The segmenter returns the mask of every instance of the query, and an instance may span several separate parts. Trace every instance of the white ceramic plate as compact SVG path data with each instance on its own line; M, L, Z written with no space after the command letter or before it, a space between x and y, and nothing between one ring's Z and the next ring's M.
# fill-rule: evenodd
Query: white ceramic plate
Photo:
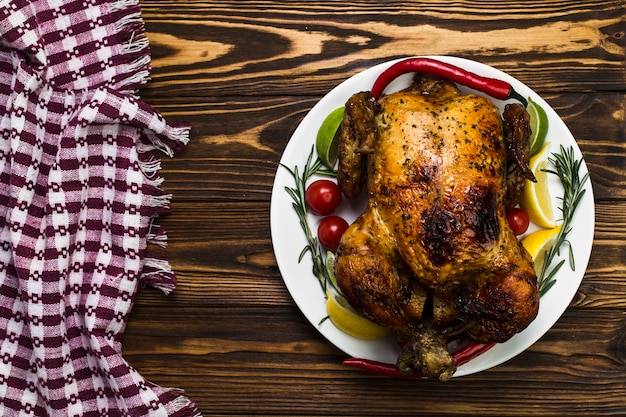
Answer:
M292 200L284 188L295 186L293 176L283 167L279 167L274 182L271 204L271 232L276 259L285 284L294 300L308 320L326 338L349 356L374 360L386 363L395 363L399 350L393 337L375 341L366 341L354 338L340 331L328 320L319 323L326 316L325 297L318 280L312 273L312 261L308 253L300 263L297 258L307 242L292 205ZM586 184L586 193L576 212L571 233L568 238L573 244L576 266L573 272L567 263L558 271L556 284L541 299L538 316L525 330L504 343L497 345L482 355L459 367L455 376L463 376L482 371L502 363L524 351L546 333L560 317L570 303L579 287L588 263L592 247L594 228L594 200L591 184L589 180ZM390 61L368 69L346 80L331 91L315 105L298 126L285 149L280 163L293 169L297 165L301 171L315 142L316 133L321 123L329 112L345 103L350 96L359 91L370 90L377 76L395 61ZM530 97L545 109L549 119L549 128L547 141L551 142L551 152L558 151L560 145L574 148L575 158L581 158L580 150L568 128L556 113L544 100L528 87L512 77L492 67L473 61L455 57L436 56L431 58L442 60L479 74L507 81L524 97ZM350 222L357 218L361 206L344 200L338 214ZM562 188L556 175L548 175L555 180L550 185L554 201L555 213L560 213L558 197L562 196ZM393 82L385 92L392 92L409 84L412 75L405 75ZM312 230L316 231L319 218L309 214L309 222ZM492 99L502 110L505 102ZM587 166L583 163L581 176L587 172ZM560 256L567 255L565 249ZM465 91L473 90L461 87Z

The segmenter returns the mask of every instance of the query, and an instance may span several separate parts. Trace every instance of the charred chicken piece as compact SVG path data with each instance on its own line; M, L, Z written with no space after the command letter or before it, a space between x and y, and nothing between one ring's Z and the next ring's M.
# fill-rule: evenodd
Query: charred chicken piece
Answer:
M376 105L368 93L358 93L348 101L342 129L338 182L345 194L354 197L357 190L366 187L368 201L366 209L344 234L336 257L335 272L339 287L350 304L364 316L393 330L401 347L398 368L407 373L422 371L431 379L448 380L457 369L445 346L453 339L466 338L481 343L505 341L528 325L537 315L539 300L537 281L530 256L517 240L506 219L508 171L515 165L522 174L527 168L527 144L513 143L529 139L518 121L502 121L497 107L488 99L472 94L463 94L450 82L419 74L410 89L382 97ZM512 109L512 114L519 116L519 109ZM513 160L511 148L517 153Z
M526 110L521 104L506 104L503 114L503 127L507 149L507 155L509 162L507 169L507 192L505 200L506 208L511 208L516 206L519 202L524 186L526 178L534 182L537 181L528 164L530 157L530 116Z
M361 92L353 96L346 102L344 116L340 133L341 137L338 147L338 152L340 163L337 176L343 192L348 198L355 198L360 194L363 187L364 179L367 174L367 168L366 164L367 156L372 150L376 135L376 125L370 122L380 110L380 106L370 92Z

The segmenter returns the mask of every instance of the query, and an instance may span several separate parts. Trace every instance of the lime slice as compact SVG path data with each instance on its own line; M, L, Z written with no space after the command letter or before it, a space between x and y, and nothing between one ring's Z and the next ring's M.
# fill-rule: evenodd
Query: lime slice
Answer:
M531 221L538 226L545 228L554 228L556 225L551 195L548 185L548 174L543 170L547 167L548 161L548 151L550 143L548 141L544 146L537 154L531 157L529 165L538 182L527 181L521 195L520 205L528 214Z
M544 109L529 97L527 110L530 116L530 120L529 123L531 131L530 144L530 156L535 155L542 148L547 135L548 127L549 124L547 115Z
M335 260L335 254L331 251L327 251L325 261L325 267L327 272L330 279L330 281L335 290L336 290L340 293L341 292L338 286L335 276L334 268Z
M320 126L316 139L316 148L318 156L322 163L329 168L333 168L338 158L339 128L343 119L344 111L344 107L339 107L328 114Z
M361 316L350 306L343 296L335 293L331 290L327 290L327 308L328 316L333 324L340 330L347 334L360 339L369 340L375 340L385 337L390 334L390 329L384 327L372 322Z
M535 271L538 277L542 276L544 259L547 252L555 245L561 226L555 228L536 231L526 236L521 243L531 256L533 261Z

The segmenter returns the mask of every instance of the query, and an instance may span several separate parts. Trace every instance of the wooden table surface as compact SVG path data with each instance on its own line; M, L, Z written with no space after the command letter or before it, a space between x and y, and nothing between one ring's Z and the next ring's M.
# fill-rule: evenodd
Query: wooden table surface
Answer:
M226 1L142 0L143 15L152 49L152 79L140 93L144 100L162 111L171 121L193 124L190 143L177 157L163 161L164 187L173 194L172 213L160 221L168 231L170 262L178 277L177 288L168 296L148 287L139 292L125 335L123 354L147 379L159 385L183 388L205 415L470 415L493 416L550 415L626 415L626 93L624 0L405 2L339 1ZM479 61L511 74L545 98L567 124L585 156L595 193L596 221L593 251L582 284L568 309L549 332L525 352L495 368L444 383L422 380L396 380L345 367L340 363L347 356L323 338L304 317L288 293L278 269L272 248L269 213L272 186L279 159L293 131L314 104L341 81L371 66L393 58L426 54L459 56Z

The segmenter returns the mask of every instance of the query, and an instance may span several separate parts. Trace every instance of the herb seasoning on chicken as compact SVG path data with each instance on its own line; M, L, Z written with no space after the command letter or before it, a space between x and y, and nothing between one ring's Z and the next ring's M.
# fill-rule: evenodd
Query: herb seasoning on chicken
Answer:
M339 148L338 183L345 195L354 199L365 188L368 201L366 209L344 234L336 256L335 275L342 293L352 306L368 319L392 328L402 349L396 365L404 373L422 372L430 378L445 381L452 377L457 367L446 345L454 339L467 339L479 343L503 342L528 326L538 313L539 293L531 258L518 241L507 223L505 208L514 206L519 193L506 190L519 190L526 178L532 179L528 167L528 116L520 104L508 104L502 119L498 109L489 99L471 94L462 94L452 82L423 74L417 74L413 85L407 90L387 95L376 101L369 92L355 94L346 104Z

